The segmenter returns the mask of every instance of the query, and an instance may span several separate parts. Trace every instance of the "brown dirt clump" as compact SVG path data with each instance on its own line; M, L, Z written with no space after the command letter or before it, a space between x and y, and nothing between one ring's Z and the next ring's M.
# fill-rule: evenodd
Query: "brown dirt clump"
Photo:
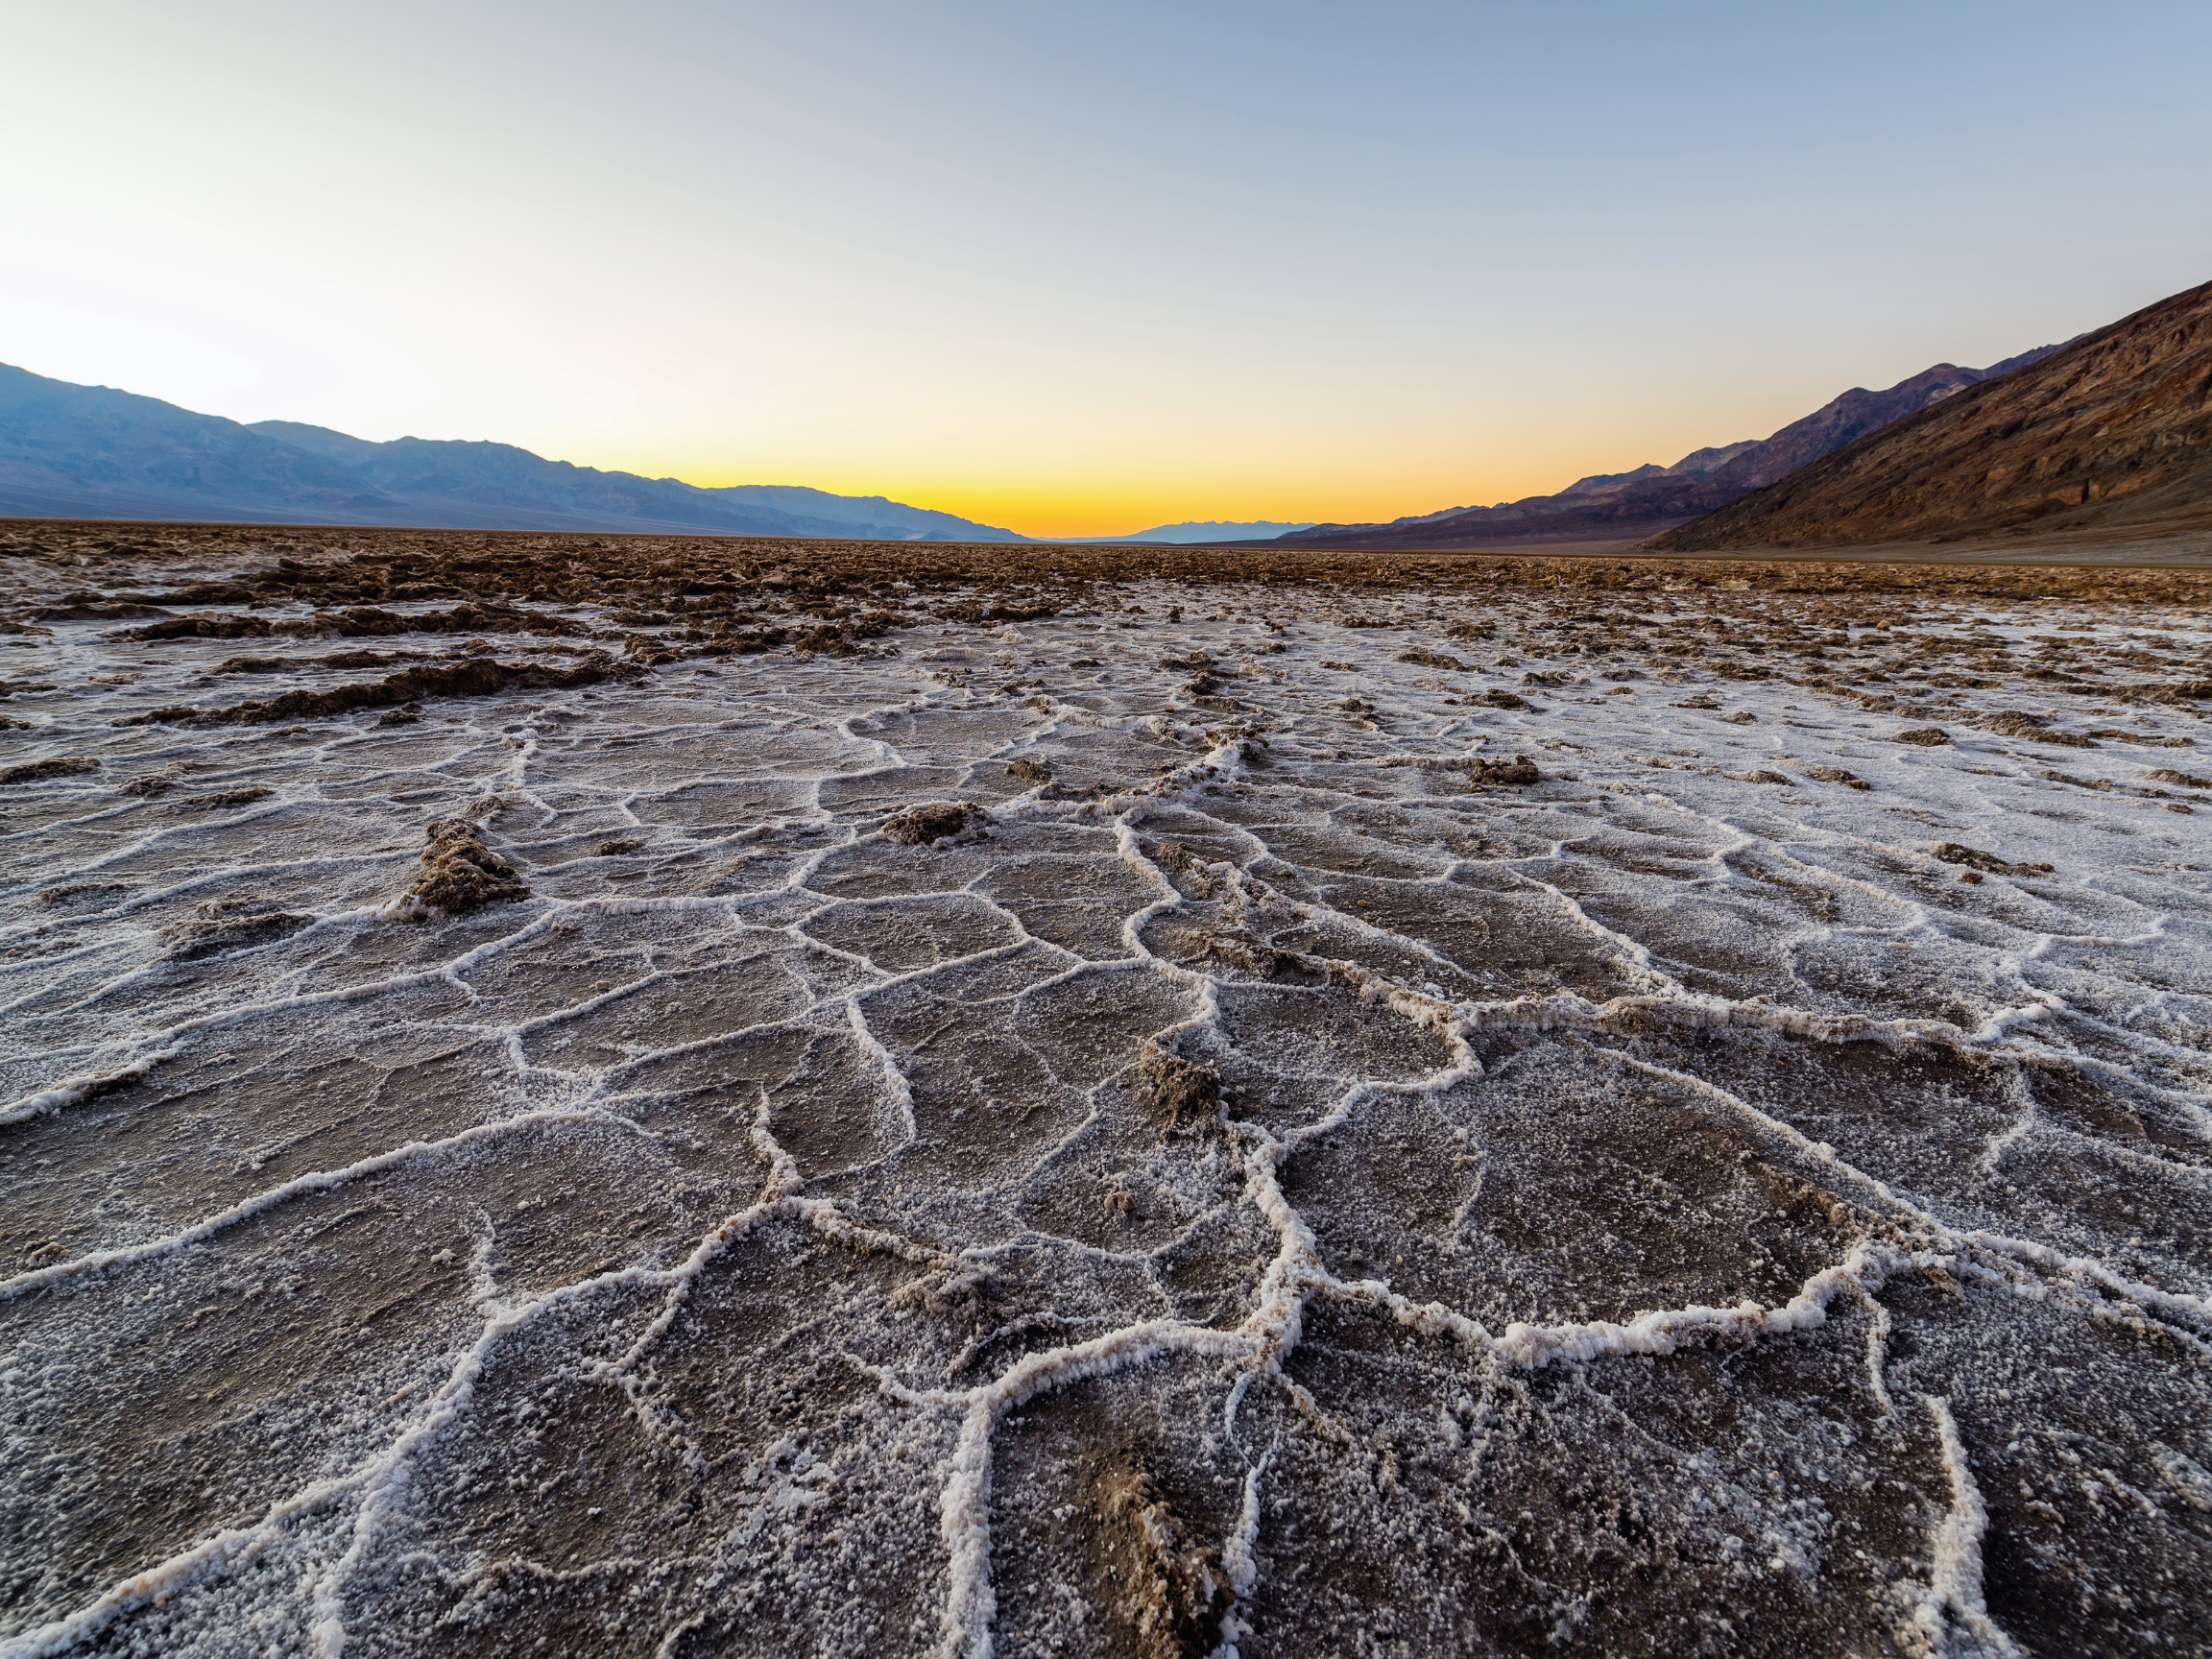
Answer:
M1470 786L1484 784L1527 784L1541 781L1541 773L1529 757L1518 754L1510 760L1475 759L1469 762L1467 770Z
M1902 731L1894 734L1891 740L1899 743L1915 746L1930 747L1944 746L1952 743L1952 739L1943 729L1934 726Z
M2007 874L2049 874L2054 868L2048 863L2013 863L1989 853L1956 843L1941 843L1932 849L1932 854L1940 861L1988 873Z
M62 777L82 775L99 770L102 764L98 759L83 757L59 757L20 764L0 771L0 785L17 784Z
M1182 878L1182 890L1199 897L1211 897L1216 884L1202 860L1195 857L1180 841L1168 840L1161 843L1151 854L1155 863L1164 871Z
M178 784L186 769L181 762L171 762L156 771L142 775L123 785L124 792L140 798L149 799L163 795Z
M334 612L318 612L305 618L278 618L208 613L170 617L121 633L122 638L151 642L181 637L378 637L411 633L529 634L573 637L590 632L585 625L570 619L507 604L468 604L449 611L401 613L376 607L355 607Z
M989 821L989 815L984 809L970 804L953 802L925 804L908 808L891 817L883 826L884 832L895 842L908 846L922 846L962 835Z
M1054 778L1050 770L1040 762L1022 757L1010 762L1007 768L1008 774L1022 781L1035 784L1050 783Z
M862 649L837 629L825 626L805 631L791 640L794 650L802 654L845 657L859 655Z
M1138 1071L1138 1094L1153 1116L1169 1132L1191 1128L1215 1115L1221 1103L1221 1078L1216 1068L1185 1060L1148 1040L1142 1052Z
M2053 745L2081 748L2097 747L2090 738L2074 733L2050 730L2044 718L2018 710L2004 710L1980 718L1975 722L1982 729L1998 734Z
M351 671L391 666L397 662L420 660L424 654L404 652L385 653L364 650L351 650L325 654L321 657L300 658L239 657L227 659L207 672L217 675L259 674L329 669Z
M2204 789L2212 789L2212 778L2199 777L2176 769L2159 768L2149 772L2148 776L2154 781L2186 787Z
M242 901L218 901L199 905L196 920L168 930L170 960L187 961L281 940L312 925L317 919L310 914L284 911L234 914Z
M530 891L517 873L484 845L478 826L457 819L432 820L426 828L426 845L420 858L418 878L401 895L402 911L409 919L422 919L432 914L458 915L527 898Z
M120 882L93 881L68 884L40 891L36 901L43 905L58 906L89 897L99 897L130 891L128 885Z
M1805 767L1807 776L1816 781L1835 783L1861 790L1868 790L1872 785L1847 769L1823 765Z
M1468 665L1450 655L1419 647L1415 647L1397 654L1397 661L1423 666L1457 671L1465 671Z
M1234 1608L1235 1597L1221 1564L1165 1500L1152 1477L1130 1452L1118 1452L1098 1458L1088 1473L1088 1495L1096 1525L1093 1537L1098 1574L1113 1589L1107 1614L1123 1631L1132 1651L1148 1659L1198 1659L1220 1647L1222 1619Z
M2142 684L2113 687L2110 694L2125 701L2174 704L2212 698L2212 679L2200 678L2182 682Z
M137 600L122 599L105 602L97 594L71 594L60 603L33 611L29 614L40 620L105 620L158 616L165 613L160 607Z
M119 727L159 724L197 726L262 723L335 716L365 709L394 708L417 703L426 698L486 696L512 689L556 689L603 684L618 671L612 659L603 656L565 670L533 663L504 663L485 656L446 664L410 668L373 684L349 684L324 692L292 691L272 699L212 709L172 706L121 719Z

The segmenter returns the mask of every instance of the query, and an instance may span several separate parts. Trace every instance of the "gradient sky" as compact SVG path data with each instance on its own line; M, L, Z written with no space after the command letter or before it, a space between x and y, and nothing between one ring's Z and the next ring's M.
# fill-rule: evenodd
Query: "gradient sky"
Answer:
M16 0L6 9L7 96L0 104L0 361L243 419L296 418L372 437L499 438L557 458L714 484L768 481L888 495L1038 534L1111 533L1177 518L1371 519L1511 497L1774 429L1851 385L1884 386L1939 360L1978 365L2094 326L2212 276L2212 4L1334 4L563 3Z

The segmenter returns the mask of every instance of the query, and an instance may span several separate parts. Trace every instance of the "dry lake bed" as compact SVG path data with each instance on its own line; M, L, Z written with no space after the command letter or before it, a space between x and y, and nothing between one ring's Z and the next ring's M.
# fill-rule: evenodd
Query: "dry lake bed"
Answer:
M2212 580L2187 574L1818 572L1691 562L1472 563L1453 575L1073 564L1057 574L774 544L47 527L0 553L0 1655L527 1654L2138 1654L2212 1647Z

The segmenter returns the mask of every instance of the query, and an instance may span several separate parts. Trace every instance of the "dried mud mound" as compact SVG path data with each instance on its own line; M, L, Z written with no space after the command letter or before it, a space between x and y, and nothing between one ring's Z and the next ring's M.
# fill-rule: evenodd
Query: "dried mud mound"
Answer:
M390 909L392 914L411 919L464 915L491 904L517 902L529 897L529 889L512 866L487 848L478 826L461 819L433 820L428 826L417 878Z
M896 814L884 822L883 830L893 841L904 846L926 846L942 840L967 835L990 821L988 812L965 803L948 802L918 805Z
M2204 1651L2212 1613L2212 805L2203 755L2212 633L2194 579L2039 571L1964 591L1954 572L1483 564L1448 580L1110 581L1111 566L1001 582L951 552L701 556L469 537L204 543L143 528L55 531L1 569L12 767L0 816L0 1654L2120 1654ZM370 606L397 618L376 650L395 666L498 659L546 675L331 708L367 666L316 620ZM293 716L165 724L149 711L211 706L241 672ZM189 603L194 629L126 637Z

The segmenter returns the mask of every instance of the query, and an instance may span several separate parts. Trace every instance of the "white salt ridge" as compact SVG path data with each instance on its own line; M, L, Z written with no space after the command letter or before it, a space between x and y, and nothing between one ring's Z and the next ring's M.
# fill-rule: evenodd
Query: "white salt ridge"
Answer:
M1934 1580L1929 1598L1915 1617L1936 1654L1992 1659L2015 1659L2021 1650L1988 1616L1983 1597L1983 1542L1989 1519L1947 1401L1930 1395L1921 1400L1935 1423L1939 1438L1943 1467L1951 1488L1952 1504L1937 1532L1934 1549Z
M44 1089L0 1108L0 1126L20 1122L39 1116L57 1113L103 1091L144 1076L160 1063L180 1051L172 1046L152 1049L110 1070L76 1072Z

